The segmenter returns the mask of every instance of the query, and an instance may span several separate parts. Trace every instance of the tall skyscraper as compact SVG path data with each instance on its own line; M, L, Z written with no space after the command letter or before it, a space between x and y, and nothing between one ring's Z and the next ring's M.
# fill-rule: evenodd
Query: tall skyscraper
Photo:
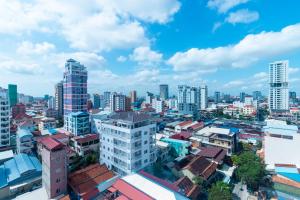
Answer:
M130 92L130 95L131 103L135 103L137 100L137 92L134 90Z
M110 105L110 98L111 92L107 91L105 92L104 93L104 101L105 107L109 107Z
M262 98L262 94L261 91L254 91L252 97L253 95L253 99L256 100L260 100Z
M245 92L241 92L240 95L240 102L244 102L245 100L246 93Z
M63 98L64 94L63 89L63 83L62 81L58 83L55 86L55 109L56 109L58 113L58 117L62 117L64 113L64 102Z
M165 100L169 98L169 92L168 85L166 84L162 84L158 87L160 87L160 98L163 100Z
M9 103L11 107L17 104L18 102L17 86L17 85L12 84L8 84L8 97Z
M178 88L178 111L183 114L190 114L195 115L200 107L200 93L199 88L187 86L185 85L179 85Z
M289 62L287 61L275 61L277 62L270 63L269 66L269 82L270 86L269 95L269 107L272 112L281 111L285 111L289 109L289 100L288 79L288 72Z
M8 99L3 95L4 96L0 96L0 147L6 147L10 145L10 108Z
M87 101L88 97L87 92L87 71L85 66L76 61L72 59L68 59L65 65L64 80L64 90L63 88L64 94L64 115L67 115L72 112L77 112L81 111L83 112L87 112Z
M100 107L100 95L98 94L93 94L92 98L93 108L95 109L99 109Z
M110 110L111 112L118 111L125 111L126 109L126 95L122 95L124 94L114 92L110 94Z
M149 92L147 92L146 97L146 103L148 104L152 104L152 102L154 98L154 94Z
M216 91L214 94L214 102L216 103L220 103L221 99L221 96L219 91Z
M202 85L200 88L200 108L201 110L205 110L208 106L208 89L206 85Z
M290 92L289 93L289 102L292 104L296 104L297 102L297 97L296 92L292 91Z

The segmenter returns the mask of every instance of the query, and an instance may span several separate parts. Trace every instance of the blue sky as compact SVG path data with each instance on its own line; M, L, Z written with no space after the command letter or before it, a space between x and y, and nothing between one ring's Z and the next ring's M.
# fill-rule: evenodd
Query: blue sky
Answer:
M196 86L207 83L210 95L216 90L237 95L241 90L250 93L255 90L261 90L266 93L268 88L268 63L278 60L290 60L290 88L295 91L300 92L298 85L300 81L300 15L299 10L300 2L292 0L181 0L154 0L150 1L134 0L89 0L76 0L71 3L67 0L1 0L0 9L0 87L7 87L7 83L17 83L20 92L37 96L54 93L54 84L62 79L65 60L71 57L79 61L89 69L89 93L101 93L106 90L119 91L126 94L131 90L136 89L141 96L147 91L158 93L158 85L163 82L170 85L171 93L176 93L177 84L185 84Z

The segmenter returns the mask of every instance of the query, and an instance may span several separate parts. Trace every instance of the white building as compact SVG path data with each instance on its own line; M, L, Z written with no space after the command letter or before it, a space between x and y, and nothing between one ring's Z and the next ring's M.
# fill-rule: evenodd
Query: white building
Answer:
M41 131L47 129L51 129L56 128L56 122L55 118L51 118L45 117L46 118L42 118L40 121L38 127L39 125L39 130Z
M178 110L178 100L176 98L172 98L168 100L168 108L172 110Z
M110 110L111 112L118 111L125 111L126 103L126 96L120 93L117 93L115 92L110 94Z
M160 113L163 112L164 106L164 101L160 99L153 99L152 104L152 108L154 108L156 112L156 113Z
M154 162L155 160L155 143L156 123L151 120L149 115L144 113L130 112L121 112L111 116L108 120L102 122L101 126L100 141L100 164L106 164L107 167L122 175L128 174L141 169Z
M147 92L146 99L146 103L148 104L152 104L152 102L154 98L154 94L149 92Z
M253 97L251 96L246 96L245 98L244 105L246 106L249 105L247 106L252 106L254 103Z
M17 153L22 153L31 154L34 147L34 141L32 133L30 131L23 129L18 129L16 137Z
M206 85L202 85L200 88L200 108L201 110L205 110L208 106L208 89Z
M300 169L300 154L297 152L300 152L300 135L298 132L298 127L293 125L287 125L286 121L272 120L267 120L267 124L264 128L265 135L264 138L264 157L266 166L268 170L275 170L275 164L282 164L295 165Z
M199 88L187 86L188 85L179 85L178 88L178 109L179 113L184 114L192 114L194 115L200 107L200 95Z
M269 107L271 111L285 111L289 109L289 100L288 79L288 68L289 62L287 61L278 61L269 64L269 82L270 86L269 95Z
M0 147L5 147L10 145L10 118L9 120L10 114L10 108L8 100L3 96L2 98L0 95Z

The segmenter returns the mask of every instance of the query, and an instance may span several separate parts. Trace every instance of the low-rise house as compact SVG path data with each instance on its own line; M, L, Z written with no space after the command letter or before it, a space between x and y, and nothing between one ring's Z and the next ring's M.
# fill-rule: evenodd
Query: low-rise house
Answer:
M6 161L3 165L0 165L0 199L10 199L18 195L32 190L37 188L41 186L42 180L42 167L40 163L36 157L21 153L16 155L11 159Z
M179 187L184 194L190 199L194 200L199 199L199 196L201 192L201 190L200 186L197 185L192 182L188 177L185 176L177 180L174 184L175 186Z
M156 156L157 160L160 160L162 162L166 161L170 158L169 154L170 150L170 144L162 141L157 140L156 143Z
M0 154L0 165L4 163L5 161L9 160L14 157L13 151L11 150L7 150L5 151L1 151Z
M175 139L169 138L162 138L161 141L169 144L171 148L172 154L176 154L172 156L181 157L182 157L186 156L189 152L191 146L191 142L182 140Z
M32 133L30 131L23 129L18 129L16 137L17 151L17 153L22 153L31 154L34 147L34 141Z
M99 135L97 134L88 134L86 135L82 135L73 137L70 141L70 145L72 148L78 155L83 156L84 156L91 152L99 152L100 147L99 146Z
M210 161L217 163L219 165L221 165L222 164L225 157L227 153L226 150L223 149L219 147L204 147L200 148L200 153L199 151L198 155L204 157Z
M68 175L68 184L69 186L72 190L71 196L75 199L88 199L97 198L100 194L102 192L108 188L111 187L118 177L114 172L109 170L105 165L101 165L97 163L84 168L74 172Z

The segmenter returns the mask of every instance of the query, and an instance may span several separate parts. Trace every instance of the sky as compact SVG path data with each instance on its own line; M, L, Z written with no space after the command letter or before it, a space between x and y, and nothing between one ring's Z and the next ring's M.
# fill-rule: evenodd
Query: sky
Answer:
M219 91L236 95L243 91L250 94L256 90L260 90L267 95L268 87L268 63L279 60L289 60L289 81L290 89L299 93L300 73L300 1L290 0L149 0L26 0L0 0L0 86L6 88L8 83L14 83L18 85L18 91L29 95L40 96L47 94L54 95L54 85L63 79L64 65L67 58L73 58L87 67L88 71L88 93L102 93L107 90L127 93L131 90L137 90L139 96L145 95L146 91L158 93L159 84L169 84L171 94L176 94L177 85L184 84L194 86L207 85L210 95L215 91Z

